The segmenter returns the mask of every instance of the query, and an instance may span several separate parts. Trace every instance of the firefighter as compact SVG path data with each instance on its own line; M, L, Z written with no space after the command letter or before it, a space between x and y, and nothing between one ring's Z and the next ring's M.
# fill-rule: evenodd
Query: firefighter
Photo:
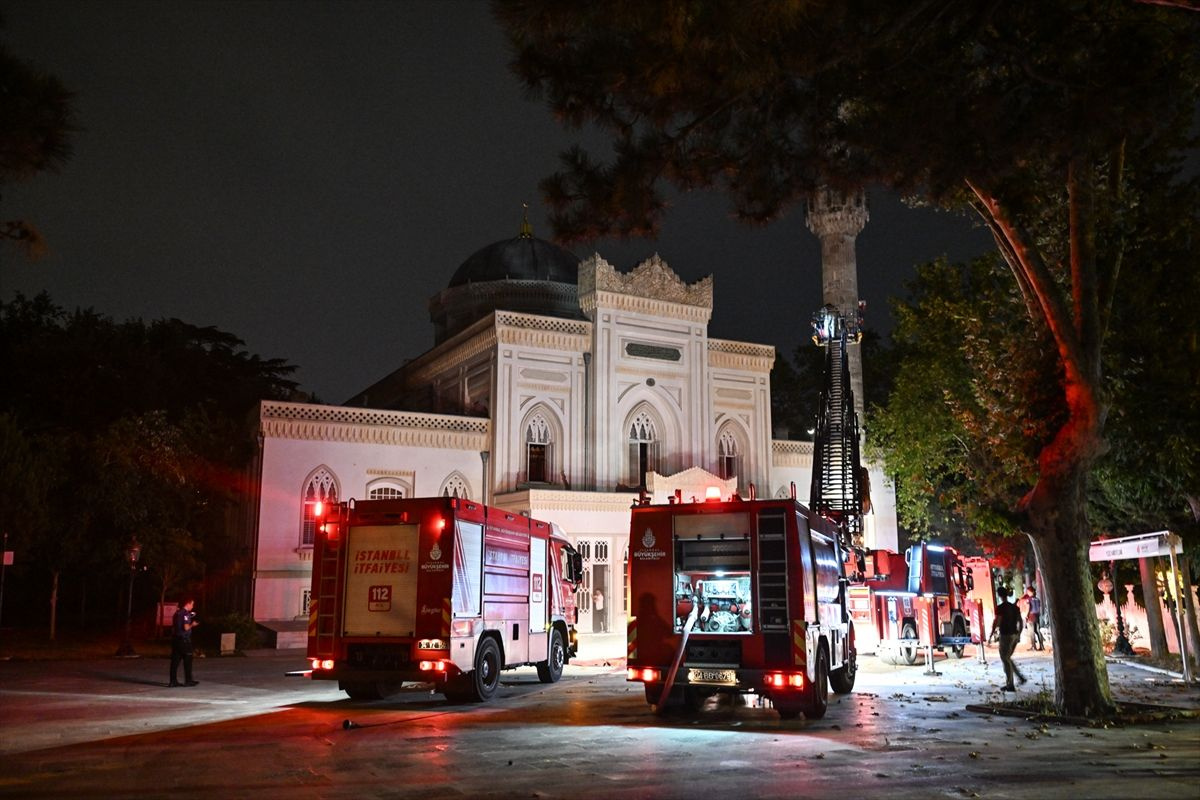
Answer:
M1001 587L998 591L1002 601L997 607L993 624L993 633L999 632L999 652L1005 670L1006 682L1002 691L1016 691L1013 681L1014 674L1020 684L1026 683L1026 678L1012 660L1012 655L1020 639L1022 626L1021 613L1017 606L1010 602L1010 590L1006 587Z

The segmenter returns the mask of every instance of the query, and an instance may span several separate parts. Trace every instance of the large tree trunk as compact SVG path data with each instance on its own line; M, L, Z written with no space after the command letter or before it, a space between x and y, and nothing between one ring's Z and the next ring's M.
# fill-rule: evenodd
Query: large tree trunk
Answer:
M1148 634L1152 656L1157 659L1167 658L1169 651L1160 605L1158 590L1154 567L1151 558L1139 558L1138 563L1143 595L1146 611Z
M1092 584L1088 553L1089 542L1084 494L1085 473L1078 471L1070 481L1052 482L1042 479L1029 499L1031 536L1039 564L1043 569L1046 597L1053 619L1053 651L1056 675L1055 705L1065 714L1084 717L1102 716L1114 710L1098 623L1092 600Z

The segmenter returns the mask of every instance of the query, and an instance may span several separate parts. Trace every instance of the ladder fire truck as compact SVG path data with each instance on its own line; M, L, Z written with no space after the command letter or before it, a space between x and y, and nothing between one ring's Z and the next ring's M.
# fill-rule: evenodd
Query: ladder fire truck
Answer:
M856 671L854 632L847 607L845 567L852 539L858 535L862 505L858 455L858 430L844 345L858 331L828 307L819 316L819 343L827 345L824 390L818 424L811 510L797 501L794 483L790 498L756 499L753 483L747 497L721 498L715 486L704 500L685 503L678 494L665 505L651 505L643 494L631 512L629 582L632 609L628 629L627 680L643 683L647 701L658 709L677 702L696 708L713 693L755 694L769 699L782 718L825 716L830 686L837 693L852 692Z
M404 682L431 683L451 701L488 701L498 689L501 669L534 664L542 682L555 683L577 648L574 593L582 577L581 557L550 524L459 498L433 498L348 501L318 512L313 558L308 651L313 679L334 680L354 699L380 699L396 692Z
M865 555L865 573L849 589L850 607L861 652L873 652L886 663L914 665L924 650L930 659L934 650L947 653L950 657L961 658L967 644L979 645L990 622L994 603L990 564L985 558L961 556L955 548L929 543L920 543L909 548L903 555L885 550L872 550Z

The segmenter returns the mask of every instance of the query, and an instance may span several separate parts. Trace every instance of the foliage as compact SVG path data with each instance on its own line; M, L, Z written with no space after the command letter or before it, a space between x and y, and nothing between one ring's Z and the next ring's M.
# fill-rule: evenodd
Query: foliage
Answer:
M247 424L260 399L287 399L296 386L288 377L294 368L279 360L265 360L245 352L241 341L230 334L173 320L115 322L89 309L66 312L43 294L30 300L20 295L0 306L0 368L10 381L0 401L0 410L37 454L44 479L44 518L27 528L21 561L74 577L67 587L83 597L90 583L113 587L126 575L122 550L135 534L144 546L142 564L158 578L160 597L201 577L208 562L218 569L230 557L228 516L242 489L239 476L253 451Z
M0 188L9 183L27 180L41 172L58 170L69 158L71 153L70 139L77 130L71 106L73 96L58 79L15 57L4 46L0 45L0 142ZM0 221L0 243L13 242L32 258L40 257L46 250L45 242L34 225L26 220Z
M984 541L994 553L1013 549L1002 542L1018 533L1021 521L1012 509L1036 479L1036 456L1051 436L1063 413L1056 393L1057 367L1043 332L1028 326L1023 304L1002 261L993 254L959 267L942 260L918 267L916 277L909 285L910 301L894 303L897 378L887 402L872 409L873 446L897 480L897 510L902 522L920 534L967 531Z

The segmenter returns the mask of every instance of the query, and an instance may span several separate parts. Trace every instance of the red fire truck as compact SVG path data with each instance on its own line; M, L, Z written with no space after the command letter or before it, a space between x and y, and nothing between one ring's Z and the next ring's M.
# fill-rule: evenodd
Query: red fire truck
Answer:
M750 499L711 497L702 502L650 505L644 498L632 509L629 568L632 613L628 625L627 680L643 683L647 701L658 708L677 702L696 707L713 693L752 693L770 699L783 719L803 714L812 719L825 715L830 685L839 694L853 689L856 666L854 637L844 600L844 560L835 524L812 513L793 498L755 500L751 486Z
M961 659L967 644L979 644L981 632L985 631L984 610L990 611L990 566L984 558L963 558L953 547L923 543L910 547L903 556L883 549L867 553L864 578L849 588L850 608L861 652L873 652L887 663L913 665L927 647Z
M534 664L542 682L554 683L577 650L574 593L582 574L580 555L547 523L459 498L434 498L351 501L334 506L318 516L318 532L314 543L308 653L314 679L334 680L354 699L377 699L393 693L406 681L433 683L449 700L484 701L495 695L501 669Z

